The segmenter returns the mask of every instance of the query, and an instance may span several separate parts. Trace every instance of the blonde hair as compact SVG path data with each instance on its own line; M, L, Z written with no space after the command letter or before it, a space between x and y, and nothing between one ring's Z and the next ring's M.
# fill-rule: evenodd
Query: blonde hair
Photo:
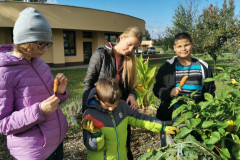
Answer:
M111 104L117 104L119 101L121 96L121 92L119 88L119 86L115 79L111 78L100 78L95 84L97 95L100 100L104 102L107 102Z
M124 66L122 76L123 81L125 81L125 78L127 72L128 78L128 85L130 89L133 89L135 85L136 75L136 64L135 55L135 51L132 52L132 53L124 57ZM138 44L141 44L142 40L142 33L138 27L134 26L131 26L126 29L125 30L119 37L122 36L125 38L128 37L134 37L138 39ZM119 39L118 40L119 42Z
M32 45L33 43L28 42L30 43L16 44L14 46L14 51L17 52L23 53L27 53L31 52L33 48L32 49Z

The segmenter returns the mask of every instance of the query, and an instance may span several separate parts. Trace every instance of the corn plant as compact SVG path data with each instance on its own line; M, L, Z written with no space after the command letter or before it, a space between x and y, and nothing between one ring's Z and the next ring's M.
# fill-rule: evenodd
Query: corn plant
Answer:
M137 98L138 96L137 102L139 106L139 108L146 109L149 107L150 107L155 103L154 96L152 92L152 88L155 81L155 75L156 67L154 67L151 69L149 69L149 57L145 62L141 54L139 58L136 58L137 64L137 83L135 87L136 88Z

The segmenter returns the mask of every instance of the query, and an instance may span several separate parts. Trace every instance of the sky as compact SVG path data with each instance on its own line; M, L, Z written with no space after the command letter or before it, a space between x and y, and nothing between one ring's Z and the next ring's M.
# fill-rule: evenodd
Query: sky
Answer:
M157 34L163 34L166 28L172 26L172 20L179 3L184 4L186 3L186 0L48 0L47 3L51 3L55 4L72 6L89 8L96 9L124 14L128 15L142 19L146 22L146 28L149 32L152 38L157 38ZM218 5L221 9L223 0L196 0L199 5L199 12L201 15L201 10L208 7L210 3L211 4ZM240 0L235 0L235 9L236 15L240 15Z

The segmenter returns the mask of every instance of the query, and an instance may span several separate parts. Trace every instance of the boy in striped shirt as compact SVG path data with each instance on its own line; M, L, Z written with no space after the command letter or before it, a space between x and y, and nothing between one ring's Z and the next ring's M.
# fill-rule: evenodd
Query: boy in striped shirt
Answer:
M167 62L160 67L156 76L156 82L154 85L153 91L156 97L158 97L161 101L160 107L158 108L156 117L163 121L172 121L172 111L180 106L184 102L179 102L169 109L172 98L183 95L189 95L193 92L197 90L197 92L193 98L197 104L198 103L205 100L203 94L207 92L215 96L215 86L214 82L203 82L207 78L213 77L211 69L207 63L200 59L191 56L193 44L191 36L187 33L180 33L175 36L174 41L174 50L178 56L174 56L172 59L165 61ZM160 134L162 147L166 145L166 141L165 134ZM180 87L180 82L182 78L187 75L188 76L187 80L184 86Z
M205 79L213 76L212 71L210 67L207 63L200 59L191 56L193 44L191 36L187 33L180 33L175 36L174 41L174 50L178 56L175 56L171 59L166 61L166 63L161 66L158 71L156 78L156 82L153 89L155 96L162 100L159 108L157 112L157 118L164 121L171 120L172 110L178 108L182 103L175 104L173 107L169 108L172 98L183 95L189 95L194 91L198 90L196 94L194 95L193 99L198 103L205 100L204 97L204 93L208 92L214 96L215 86L214 82L204 82ZM188 75L188 78L184 86L180 89L180 82L183 76Z

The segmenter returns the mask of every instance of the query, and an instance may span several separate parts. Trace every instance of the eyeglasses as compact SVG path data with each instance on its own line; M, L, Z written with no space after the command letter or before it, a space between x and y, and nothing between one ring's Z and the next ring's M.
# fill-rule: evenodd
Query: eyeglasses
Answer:
M49 48L54 44L51 42L33 42L39 46L36 47L40 50L44 49L45 47Z

